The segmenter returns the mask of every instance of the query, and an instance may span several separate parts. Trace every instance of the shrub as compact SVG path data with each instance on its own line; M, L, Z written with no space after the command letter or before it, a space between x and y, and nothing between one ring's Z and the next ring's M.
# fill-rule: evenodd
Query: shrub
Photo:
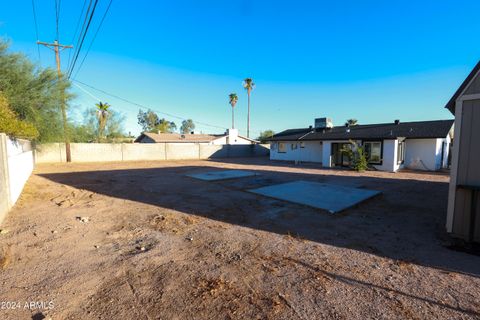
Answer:
M11 110L9 106L6 98L0 93L0 132L6 133L8 135L17 138L33 139L37 138L39 134L37 130L34 125L28 122L24 121L18 119L15 113Z
M355 170L359 172L360 172L364 171L368 169L368 163L364 148L364 147L360 146L355 142L354 141L350 141L350 146L351 147L342 149L341 151L349 157L351 161L351 163L350 167Z

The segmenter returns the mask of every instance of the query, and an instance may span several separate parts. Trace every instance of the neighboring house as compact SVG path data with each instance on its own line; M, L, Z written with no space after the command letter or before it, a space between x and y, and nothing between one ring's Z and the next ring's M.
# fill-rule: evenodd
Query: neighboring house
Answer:
M239 135L237 129L228 129L226 133L221 135L205 134L188 134L166 133L154 133L144 132L133 142L140 143L196 143L214 145L224 145L228 144L233 145L255 144L259 142Z
M407 122L403 123L397 120L391 123L346 126L339 126L333 127L330 120L326 118L315 119L315 127L287 130L275 135L269 140L271 144L270 160L278 160L316 162L321 163L325 167L349 166L351 160L341 150L351 146L350 141L354 141L365 148L369 164L379 170L395 172L402 167L421 170L439 170L448 166L450 143L453 136L453 120L448 120L413 122Z
M453 149L446 227L448 232L454 236L470 242L480 242L480 147L480 61L474 68L449 101L446 106L455 116L455 141Z

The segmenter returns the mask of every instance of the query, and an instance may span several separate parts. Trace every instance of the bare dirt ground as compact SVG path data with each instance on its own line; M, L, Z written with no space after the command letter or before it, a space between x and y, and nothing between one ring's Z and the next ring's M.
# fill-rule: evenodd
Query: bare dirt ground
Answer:
M448 239L444 231L447 201L448 175L406 172L396 173L368 172L360 174L350 171L321 169L313 165L296 166L259 159L243 159L224 161L177 161L39 165L28 182L19 201L0 228L0 285L1 319L234 319L457 319L480 318L480 257L447 249ZM343 213L332 215L324 211L248 193L247 189L294 180L305 180L345 184L359 184L370 189L381 190L383 194ZM259 176L215 182L198 181L183 174L222 168L238 168L258 171ZM13 311L7 301L19 303ZM25 302L38 302L26 309Z

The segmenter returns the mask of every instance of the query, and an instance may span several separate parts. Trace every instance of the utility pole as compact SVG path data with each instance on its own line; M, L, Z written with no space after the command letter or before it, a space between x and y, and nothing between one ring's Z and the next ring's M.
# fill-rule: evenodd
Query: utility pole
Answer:
M49 43L38 41L37 40L37 44L43 45L48 48L53 50L55 52L56 64L57 68L58 78L60 80L62 76L61 70L60 57L60 51L68 48L69 49L74 47L71 45L60 45L56 39L53 43ZM70 142L68 132L67 124L67 120L64 91L61 95L61 107L63 122L64 136L64 140L66 148L66 161L71 162Z

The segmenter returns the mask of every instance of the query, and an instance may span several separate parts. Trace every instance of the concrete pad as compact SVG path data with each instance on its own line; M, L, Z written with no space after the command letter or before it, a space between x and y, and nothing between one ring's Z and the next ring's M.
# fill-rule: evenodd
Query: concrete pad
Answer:
M251 192L278 199L326 210L332 213L336 213L353 206L381 193L381 192L373 190L362 189L338 185L305 181L295 181L287 183L280 184L249 190Z
M235 170L225 170L223 171L213 171L201 173L193 174L187 174L187 176L198 179L208 181L212 181L230 179L246 177L251 176L255 176L256 174L257 173L251 171Z

